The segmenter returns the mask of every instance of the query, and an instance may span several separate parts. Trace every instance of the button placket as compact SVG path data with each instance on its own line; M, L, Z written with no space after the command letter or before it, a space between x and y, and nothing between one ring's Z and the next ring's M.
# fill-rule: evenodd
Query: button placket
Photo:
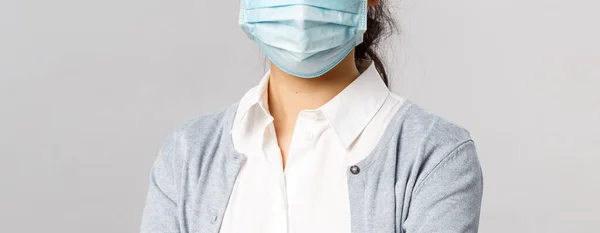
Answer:
M314 134L310 132L304 132L304 140L309 141L313 141L314 139Z
M361 170L359 165L353 165L348 167L347 174L348 181L349 199L351 207L351 216L353 220L355 219L359 221L352 221L351 224L352 232L366 232L365 228L365 224L367 221L368 215L366 211L368 209L363 208L367 203L365 202L366 198L365 197L366 177L360 174Z

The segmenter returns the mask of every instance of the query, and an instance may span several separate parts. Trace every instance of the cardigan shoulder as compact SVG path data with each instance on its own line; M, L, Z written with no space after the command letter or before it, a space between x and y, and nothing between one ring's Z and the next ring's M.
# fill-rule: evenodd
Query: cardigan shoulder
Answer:
M431 113L417 105L412 104L407 110L404 116L401 129L404 136L412 136L406 138L412 141L417 140L418 142L430 145L440 145L445 144L460 143L471 139L469 131L462 127L441 117Z
M405 164L417 169L413 170L417 173L418 178L416 182L418 187L434 171L443 167L446 162L450 159L456 159L464 161L464 165L474 164L480 171L477 155L475 149L473 140L469 131L462 127L441 117L431 113L424 109L416 105L412 105L406 110L401 123L399 139L398 145L401 149L398 154L398 158ZM465 147L469 148L470 153L462 153L465 149Z
M462 127L441 117L431 113L416 104L411 104L403 115L400 128L399 143L407 148L418 150L421 156L426 156L420 159L439 161L461 145L472 140L471 136L469 131Z
M160 150L160 154L159 158L166 164L170 165L171 169L175 174L174 178L181 178L177 171L183 172L191 169L199 168L201 170L194 170L195 174L208 169L206 161L212 161L215 156L223 155L223 149L229 149L231 138L229 134L229 129L235 115L237 107L236 103L221 109L207 114L194 117L187 120L176 126L163 140ZM189 165L194 164L194 166Z
M230 128L237 109L237 103L229 105L225 108L221 109L186 120L175 128L171 134L177 135L175 141L178 142L180 147L184 146L188 148L203 149L208 149L212 147L217 147L222 141L227 139L229 130Z

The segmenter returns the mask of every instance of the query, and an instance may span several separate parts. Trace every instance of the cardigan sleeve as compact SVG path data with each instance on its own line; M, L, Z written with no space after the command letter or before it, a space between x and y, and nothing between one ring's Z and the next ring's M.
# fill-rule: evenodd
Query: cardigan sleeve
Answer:
M478 231L478 227L483 187L483 177L474 142L470 140L461 144L441 161L435 167L414 190L406 221L403 228L405 233L461 233L466 232L473 233Z
M178 209L178 186L177 163L175 158L173 149L174 143L174 133L165 138L151 169L149 179L149 185L145 205L143 212L140 233L180 233Z

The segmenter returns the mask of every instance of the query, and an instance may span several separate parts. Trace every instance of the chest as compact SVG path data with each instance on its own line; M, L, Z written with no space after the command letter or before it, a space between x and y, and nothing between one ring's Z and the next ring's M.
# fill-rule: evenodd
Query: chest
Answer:
M301 176L283 176L267 178L267 173L251 177L243 175L247 172L258 175L255 170L246 170L244 164L252 161L247 157L238 163L231 161L215 161L223 166L214 166L201 176L222 177L218 179L192 179L188 181L197 184L186 195L183 213L184 217L184 232L211 232L215 233L232 232L240 232L239 225L248 227L242 232L252 232L247 228L251 228L257 232L349 232L354 233L375 232L380 233L399 232L399 220L403 209L404 189L396 185L394 161L383 162L378 160L389 160L387 153L380 152L379 159L357 164L358 172L351 166L340 166L339 171L346 178L343 179L337 175L332 175L330 180L321 180L317 177L305 179ZM265 178L263 185L256 178ZM338 184L343 180L341 185L332 185L335 179ZM239 186L242 182L249 185ZM290 189L285 188L291 182ZM254 180L248 183L246 179Z
M387 147L378 144L381 140L385 124L374 124L364 129L360 137L356 138L351 147L347 147L339 139L339 133L328 122L316 117L299 117L295 127L290 136L286 155L282 155L281 140L273 122L252 122L254 127L247 130L233 131L233 145L238 156L244 158L240 163L225 162L218 166L210 165L204 175L211 177L227 177L210 181L203 177L191 182L197 182L197 188L188 194L188 199L195 201L189 204L195 215L188 219L190 232L208 232L221 233L242 232L281 233L322 232L335 233L394 232L397 227L396 222L397 200L395 166L396 153L392 150L383 150Z

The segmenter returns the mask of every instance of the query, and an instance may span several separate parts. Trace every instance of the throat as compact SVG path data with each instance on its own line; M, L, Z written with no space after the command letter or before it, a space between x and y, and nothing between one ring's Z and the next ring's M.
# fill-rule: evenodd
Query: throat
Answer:
M293 76L284 72L272 64L267 90L268 110L274 119L273 124L279 147L282 155L283 167L285 168L288 153L296 123L299 113L304 110L314 110L323 106L334 98L360 76L360 72L356 67L353 51L343 61L330 71L321 76L314 78L302 78Z

